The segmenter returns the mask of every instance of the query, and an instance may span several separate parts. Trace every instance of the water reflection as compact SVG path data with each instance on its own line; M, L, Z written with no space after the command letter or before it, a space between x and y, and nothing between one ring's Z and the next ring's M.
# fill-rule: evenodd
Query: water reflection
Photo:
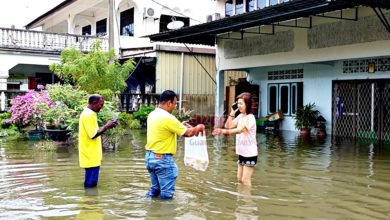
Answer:
M100 220L104 219L104 214L103 210L99 205L99 200L98 193L99 195L98 188L96 187L94 188L85 188L85 192L83 197L80 200L79 208L80 210L79 214L76 215L76 219L85 220L89 220L91 219L96 220Z
M236 183L236 158L233 137L216 139L208 137L210 166L204 173L184 166L183 139L179 140L177 158L179 173L176 196L172 201L151 200L144 197L149 185L149 180L144 161L145 130L136 130L123 137L116 151L105 152L97 193L86 191L82 185L84 172L78 165L77 148L62 148L55 152L37 152L32 149L32 143L21 141L17 142L0 139L0 219L40 219L44 218L67 219L184 219L390 219L390 193L390 148L386 146L380 147L375 143L362 141L355 143L340 139L335 141L330 138L320 141L313 139L302 140L295 132L267 133L256 136L259 144L259 162L254 172L251 188L244 188Z
M252 192L251 194L252 187L245 186L241 184L238 184L237 187L238 194L237 199L237 206L235 210L235 216L237 220L249 220L258 219L259 213L259 211L256 202L252 198Z

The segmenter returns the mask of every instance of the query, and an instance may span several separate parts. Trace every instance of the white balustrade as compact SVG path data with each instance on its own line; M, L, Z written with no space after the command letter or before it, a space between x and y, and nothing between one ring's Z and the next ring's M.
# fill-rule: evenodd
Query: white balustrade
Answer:
M35 50L40 51L42 50L50 52L51 51L60 51L65 48L73 46L78 50L87 52L91 49L91 45L98 40L102 41L101 42L102 50L107 51L108 49L108 37L94 37L90 36L76 35L57 33L52 33L36 31L24 30L20 29L0 28L0 48L8 48L30 50Z

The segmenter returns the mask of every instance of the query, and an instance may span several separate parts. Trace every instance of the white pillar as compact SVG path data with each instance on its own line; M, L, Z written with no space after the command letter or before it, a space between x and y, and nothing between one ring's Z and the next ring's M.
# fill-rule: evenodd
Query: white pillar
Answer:
M184 75L184 52L182 52L181 55L181 67L180 80L180 84L179 101L179 114L181 117L182 110L181 112L182 108L183 96Z
M217 69L216 78L216 86L215 109L215 126L221 128L222 128L223 124L220 123L224 123L223 122L224 102L224 92L225 88L224 81L224 71L218 71Z
M74 24L74 20L75 16L70 14L68 14L67 24L68 28L68 34L74 34L75 25Z

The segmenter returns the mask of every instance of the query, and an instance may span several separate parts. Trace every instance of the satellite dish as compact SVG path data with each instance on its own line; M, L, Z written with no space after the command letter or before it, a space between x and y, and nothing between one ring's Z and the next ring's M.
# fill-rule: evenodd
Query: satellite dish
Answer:
M184 26L184 22L175 20L171 21L173 22L168 23L167 28L171 30L179 29L180 28Z

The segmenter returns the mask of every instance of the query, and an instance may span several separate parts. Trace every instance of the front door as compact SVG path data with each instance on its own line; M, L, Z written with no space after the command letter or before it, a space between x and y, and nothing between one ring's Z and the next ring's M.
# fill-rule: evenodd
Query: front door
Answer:
M333 83L332 114L332 134L336 136L340 136L356 138L364 138L382 140L390 143L390 79L382 79L380 80L371 80L335 81Z

